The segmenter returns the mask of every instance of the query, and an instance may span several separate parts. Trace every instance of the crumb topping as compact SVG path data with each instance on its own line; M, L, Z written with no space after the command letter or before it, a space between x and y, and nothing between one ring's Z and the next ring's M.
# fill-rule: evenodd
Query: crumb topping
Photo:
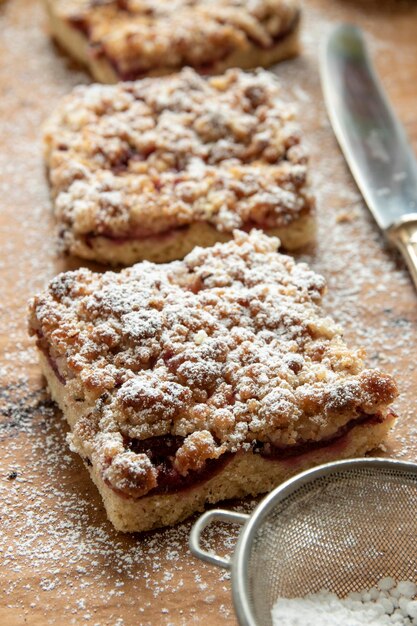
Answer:
M203 71L230 56L240 52L245 53L252 48L268 49L296 29L299 13L298 4L291 0L84 0L55 0L54 11L69 24L83 32L95 57L108 59L121 79L135 78L151 70L161 69L173 71L184 66L190 66Z
M251 234L235 232L233 241L206 249L197 248L182 261L160 266L145 262L116 273L95 274L86 269L62 274L52 280L47 291L32 301L30 331L38 336L41 348L47 347L49 357L62 366L69 390L79 395L81 389L91 408L74 429L73 446L100 466L110 484L129 494L147 493L155 482L154 467L140 454L135 455L125 442L170 434L184 439L172 463L182 475L201 467L207 459L217 458L223 453L249 449L257 441L284 447L328 438L353 419L383 410L397 394L393 379L378 371L364 369L361 350L350 350L343 342L340 329L319 308L325 288L324 279L288 256L277 253L277 240L253 230Z
M231 233L235 228L248 229L254 227L269 229L286 226L313 210L313 203L307 180L307 159L292 109L279 100L279 86L274 76L264 71L253 73L231 70L221 77L203 78L189 68L177 75L109 86L95 85L77 87L63 102L47 124L45 131L45 148L56 212L65 241L69 244L72 237L95 236L141 238L162 233L197 222L207 222L221 232Z

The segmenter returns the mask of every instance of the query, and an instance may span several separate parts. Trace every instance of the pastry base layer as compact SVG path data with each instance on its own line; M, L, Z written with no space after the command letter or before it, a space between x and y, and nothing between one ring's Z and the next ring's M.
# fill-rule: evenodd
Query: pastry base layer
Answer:
M129 239L120 241L101 236L94 236L82 238L71 237L66 247L71 254L85 259L98 261L104 264L129 266L135 263L145 260L157 263L163 263L181 259L197 246L208 247L218 242L226 242L233 238L232 233L221 232L208 223L198 222L182 229L175 229L169 233L141 239ZM283 249L290 251L301 248L314 240L316 230L315 217L310 214L296 220L288 226L265 230L267 235L279 237Z
M51 35L60 46L75 59L87 67L95 80L104 83L117 83L124 78L119 76L110 62L104 57L94 57L89 48L89 41L85 35L55 13L55 4L53 0L44 0L49 17ZM234 67L239 67L243 69L252 69L258 67L268 67L280 61L297 55L299 51L299 26L269 49L264 49L254 46L250 46L244 51L233 52L220 62L214 63L209 72L204 68L204 74L221 74L227 69ZM167 75L179 71L182 67L158 67L134 77L138 78Z
M382 423L363 423L351 429L347 434L326 446L283 460L268 460L258 454L240 452L236 454L227 465L206 482L198 484L188 489L164 495L150 495L137 499L130 499L119 495L106 485L94 466L86 466L100 493L109 519L117 530L125 532L140 532L166 526L171 526L204 509L205 505L229 499L256 495L270 491L295 474L320 464L336 460L360 456L380 445L392 425L395 418L394 414L389 414ZM59 406L72 428L80 417L91 408L87 403L80 403L70 396L65 385L59 381L43 353L39 351L39 356L42 370L47 380L51 396Z

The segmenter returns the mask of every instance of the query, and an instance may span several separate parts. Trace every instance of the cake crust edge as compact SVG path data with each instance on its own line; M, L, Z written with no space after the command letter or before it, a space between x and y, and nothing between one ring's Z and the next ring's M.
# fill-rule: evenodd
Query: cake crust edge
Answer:
M145 260L156 263L165 263L183 258L197 246L205 248L212 246L217 243L223 243L233 240L233 233L219 231L212 225L206 222L194 222L184 229L176 229L162 237L157 236L134 240L135 239L115 243L109 238L98 236L91 237L88 241L84 238L77 237L69 230L67 241L65 234L62 242L64 250L70 254L84 259L97 261L103 264L114 266L130 266L138 262ZM288 251L298 250L314 242L316 234L316 228L315 211L297 218L287 226L264 230L264 233L272 237L276 237L280 240L282 249Z
M85 465L102 498L108 518L118 531L127 532L142 532L162 527L175 525L193 514L204 510L205 506L225 500L254 496L270 491L294 475L307 469L332 461L361 456L380 445L395 421L397 415L389 411L381 423L362 423L355 426L344 436L325 447L282 460L268 460L251 452L238 452L226 466L210 479L189 489L169 494L146 495L138 499L122 497L106 484L94 466ZM82 415L86 414L92 407L87 404L81 406L66 394L65 386L59 381L42 351L38 350L41 369L46 379L51 396L63 413L71 429Z

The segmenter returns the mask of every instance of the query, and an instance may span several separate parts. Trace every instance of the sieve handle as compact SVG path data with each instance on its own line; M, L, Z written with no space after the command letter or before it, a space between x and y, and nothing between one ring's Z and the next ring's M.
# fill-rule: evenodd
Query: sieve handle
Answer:
M248 520L249 515L221 509L214 509L204 513L194 524L190 534L189 545L191 552L196 556L202 560L229 570L231 563L230 557L222 557L216 554L203 549L200 542L202 533L206 527L215 521L222 521L236 523L242 525Z

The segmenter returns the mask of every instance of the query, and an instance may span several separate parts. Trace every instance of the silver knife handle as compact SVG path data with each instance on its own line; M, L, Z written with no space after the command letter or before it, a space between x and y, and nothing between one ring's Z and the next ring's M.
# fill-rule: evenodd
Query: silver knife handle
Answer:
M388 229L387 234L389 239L398 249L405 260L415 286L417 290L417 213L406 215Z

